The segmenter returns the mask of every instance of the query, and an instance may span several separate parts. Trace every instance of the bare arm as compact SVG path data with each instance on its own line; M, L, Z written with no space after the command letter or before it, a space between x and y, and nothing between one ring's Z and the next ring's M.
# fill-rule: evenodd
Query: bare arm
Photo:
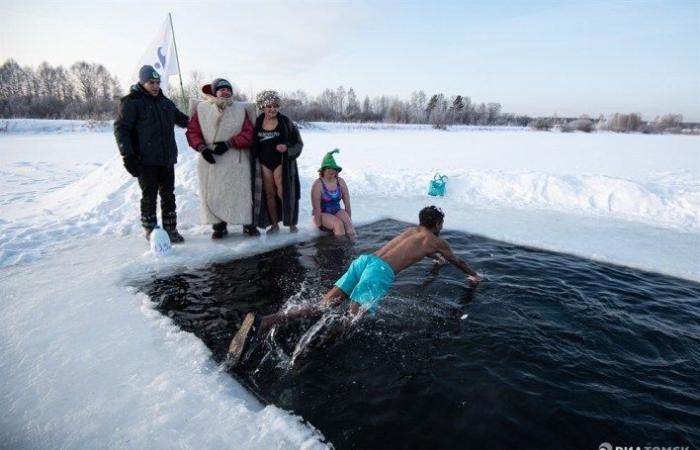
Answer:
M338 179L343 196L343 202L345 209L346 213L351 217L352 216L350 198L350 194L344 179L338 177Z
M313 184L311 188L311 192L312 212L314 219L315 224L318 228L322 225L321 214L321 195L319 187L320 183L317 179Z
M446 259L438 252L437 252L424 256L428 258L432 259L434 263L441 266L447 264L447 263Z
M437 239L437 251L445 257L445 259L454 265L462 271L469 276L470 281L474 283L479 283L480 279L479 275L473 270L469 266L465 261L458 257L454 254L449 246L445 241L441 239Z

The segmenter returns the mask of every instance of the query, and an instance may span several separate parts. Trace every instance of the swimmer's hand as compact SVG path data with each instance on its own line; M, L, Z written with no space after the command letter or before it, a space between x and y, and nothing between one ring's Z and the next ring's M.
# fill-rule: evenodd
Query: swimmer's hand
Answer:
M471 287L475 287L481 280L481 278L478 274L476 275L469 275L468 277L470 284Z

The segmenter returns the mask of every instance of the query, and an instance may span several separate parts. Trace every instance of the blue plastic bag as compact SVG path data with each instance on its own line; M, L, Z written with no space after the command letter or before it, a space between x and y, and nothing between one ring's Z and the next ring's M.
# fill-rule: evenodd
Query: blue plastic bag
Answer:
M446 184L448 177L444 175L440 175L438 172L434 176L433 180L431 180L429 184L428 195L433 196L438 196L443 197L446 192Z

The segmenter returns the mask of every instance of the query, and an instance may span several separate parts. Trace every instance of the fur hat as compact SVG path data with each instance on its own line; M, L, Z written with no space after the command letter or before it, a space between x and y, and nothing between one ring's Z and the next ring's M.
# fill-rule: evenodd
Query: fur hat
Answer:
M158 72L150 65L143 65L139 71L139 83L143 85L150 80L160 80L160 76Z
M262 110L266 106L271 104L275 104L279 106L280 102L280 97L278 92L273 90L265 90L258 93L256 97L256 102L259 109Z
M342 171L342 167L338 166L333 156L334 153L339 153L339 149L337 148L325 154L322 161L320 171L322 172L323 170L328 168L333 169L338 173Z

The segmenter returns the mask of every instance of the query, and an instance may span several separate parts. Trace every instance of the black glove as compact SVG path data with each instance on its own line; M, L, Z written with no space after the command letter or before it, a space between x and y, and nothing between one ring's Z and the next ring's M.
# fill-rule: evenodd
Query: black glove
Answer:
M228 145L224 142L220 141L221 142L215 142L214 145L214 149L212 150L214 154L221 155L228 151L229 149Z
M128 156L123 158L124 166L128 172L130 174L134 177L138 177L141 173L141 166L140 162L137 157L133 156Z
M202 158L203 157L208 163L213 164L217 163L216 162L214 158L211 150L207 148L206 148L201 151Z

